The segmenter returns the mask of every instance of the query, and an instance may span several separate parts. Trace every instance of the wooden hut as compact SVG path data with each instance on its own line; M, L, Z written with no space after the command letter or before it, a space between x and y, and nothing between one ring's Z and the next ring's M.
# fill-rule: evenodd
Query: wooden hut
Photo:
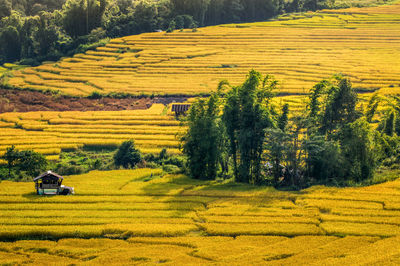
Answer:
M172 107L172 112L175 112L176 117L177 116L186 114L186 113L189 109L191 105L189 104L173 104Z
M33 180L35 183L35 187L38 195L55 195L60 194L61 191L62 193L63 187L61 186L63 179L63 177L51 171L48 171L38 176Z

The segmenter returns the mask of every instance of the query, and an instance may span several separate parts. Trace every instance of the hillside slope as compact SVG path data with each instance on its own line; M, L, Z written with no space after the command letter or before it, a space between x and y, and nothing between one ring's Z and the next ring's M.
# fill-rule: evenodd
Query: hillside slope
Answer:
M225 25L201 28L194 32L186 30L170 33L160 32L129 36L112 40L107 46L57 62L14 72L8 83L14 87L41 90L57 90L65 94L80 96L86 96L95 91L105 94L119 92L138 95L143 94L172 94L193 95L209 92L215 88L221 79L227 79L234 84L239 84L252 67L263 73L274 74L281 82L283 93L305 93L318 81L339 72L349 75L356 88L370 91L383 88L390 93L399 91L400 81L400 38L400 3L392 5L366 8L354 8L342 10L332 10L296 15L281 16L277 21L233 25Z

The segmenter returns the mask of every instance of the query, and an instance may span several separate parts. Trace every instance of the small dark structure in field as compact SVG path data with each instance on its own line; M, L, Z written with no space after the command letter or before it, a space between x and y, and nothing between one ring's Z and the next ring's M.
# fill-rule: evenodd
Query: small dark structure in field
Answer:
M35 187L38 195L67 195L74 194L74 189L71 187L64 186L62 185L63 177L57 174L50 171L48 171L44 173L35 178L34 177Z
M175 112L175 115L178 116L186 114L186 113L189 109L191 105L189 104L173 104L172 107L172 112Z

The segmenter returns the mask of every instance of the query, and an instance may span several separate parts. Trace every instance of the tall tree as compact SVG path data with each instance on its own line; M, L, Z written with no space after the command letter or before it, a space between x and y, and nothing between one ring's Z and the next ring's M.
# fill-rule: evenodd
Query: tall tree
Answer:
M171 0L174 10L177 15L189 15L193 17L201 26L204 26L204 24L206 16L206 12L208 8L210 1L211 0L189 0L191 1L185 0Z
M287 156L289 143L291 139L287 131L283 131L279 128L270 128L266 130L265 147L267 160L271 163L271 168L270 170L273 177L273 182L274 186L278 186L280 183L282 177L283 179L283 171L286 166L285 164L287 160Z
M257 184L261 182L261 163L263 151L263 144L265 136L264 130L274 124L269 105L270 100L273 96L272 91L276 88L277 82L271 77L267 75L264 79L259 72L252 70L243 84L236 88L232 88L228 94L224 110L223 120L226 126L231 148L230 151L233 156L234 162L236 181Z
M289 104L285 103L282 108L282 112L278 119L278 128L282 130L282 131L286 131L285 130L288 124L289 105Z
M4 56L7 61L14 61L20 59L21 53L21 45L20 36L18 31L16 27L12 26L7 26L0 34L0 48L2 51L3 56Z
M389 136L393 136L393 134L395 131L395 121L396 123L395 112L393 111L391 111L387 116L385 120L384 119L384 124L383 133L384 133Z
M38 28L34 35L35 45L37 54L44 56L53 50L56 45L59 38L59 29L52 22L51 14L46 12L41 12L39 15L38 24Z
M327 101L321 123L321 128L323 132L330 133L334 130L343 127L345 124L353 122L360 116L356 109L356 106L358 99L356 91L353 89L349 80L350 79L342 78L338 80L338 86L332 86L330 89Z
M0 0L0 19L2 19L4 17L10 16L11 14L12 9L12 5L10 1L8 0Z
M71 37L75 38L80 36L87 35L94 29L102 25L103 16L106 9L108 3L107 0L68 0L64 6L64 29Z
M349 79L338 76L334 76L331 80L324 80L315 85L311 91L308 107L308 115L313 121L316 127L318 127L321 133L329 136L337 130L344 126L345 124L353 122L362 114L355 108L358 100L356 91L352 87Z
M343 172L343 158L341 154L340 144L336 141L330 140L326 140L325 136L317 134L314 134L304 139L302 144L305 152L305 157L304 157L306 169L305 168L306 175L309 179L313 179L319 183L334 183L340 180L344 177Z
M1 157L7 162L7 166L9 171L9 176L11 179L11 172L12 170L16 165L19 159L19 154L18 150L16 150L14 145L10 146L12 147L7 148L5 154Z
M345 171L345 176L348 178L358 182L372 177L376 166L378 157L377 154L379 150L375 143L375 137L370 125L363 117L354 122L345 125L339 132L339 139L341 146L344 159L342 167Z
M222 126L220 122L219 113L219 100L218 96L215 92L208 100L201 99L197 100L191 107L187 118L188 126L188 130L182 139L183 143L183 152L188 156L188 166L191 176L196 179L215 179L218 172L218 164L224 151L223 134L224 134Z

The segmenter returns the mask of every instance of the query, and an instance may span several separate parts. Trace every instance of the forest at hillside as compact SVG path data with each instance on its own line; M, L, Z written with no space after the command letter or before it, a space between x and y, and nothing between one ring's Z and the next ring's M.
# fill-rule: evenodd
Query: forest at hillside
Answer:
M21 64L36 65L43 61L50 60L56 60L63 56L68 56L103 45L107 42L108 38L112 38L141 33L162 30L172 31L176 29L189 28L226 23L234 23L258 21L262 21L283 13L304 11L346 6L345 4L335 5L334 0L197 0L193 1L177 0L44 0L37 1L26 0L0 0L0 63L19 61Z

